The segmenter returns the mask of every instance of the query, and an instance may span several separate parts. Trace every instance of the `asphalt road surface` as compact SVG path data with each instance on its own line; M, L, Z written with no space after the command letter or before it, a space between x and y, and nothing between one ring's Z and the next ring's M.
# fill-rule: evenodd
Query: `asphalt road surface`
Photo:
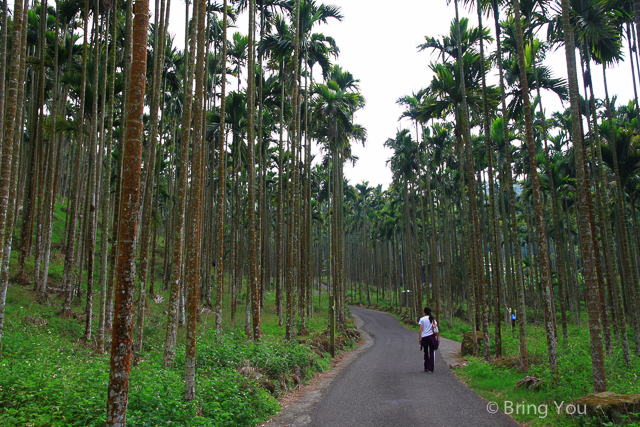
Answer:
M362 351L328 381L325 387L320 387L286 409L276 418L270 421L266 426L313 427L378 427L473 426L510 427L519 426L514 420L500 412L491 415L487 409L487 402L458 380L450 370L440 354L440 350L436 351L435 373L428 373L423 371L423 354L419 351L418 333L402 326L395 317L385 313L351 306L352 312L362 320L364 329L369 335Z

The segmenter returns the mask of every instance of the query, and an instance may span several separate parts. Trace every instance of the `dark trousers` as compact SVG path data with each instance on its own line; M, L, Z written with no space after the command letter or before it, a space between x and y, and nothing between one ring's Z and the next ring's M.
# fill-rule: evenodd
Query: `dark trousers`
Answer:
M424 367L425 371L434 372L434 363L435 341L435 337L433 334L422 338L422 346L424 350Z

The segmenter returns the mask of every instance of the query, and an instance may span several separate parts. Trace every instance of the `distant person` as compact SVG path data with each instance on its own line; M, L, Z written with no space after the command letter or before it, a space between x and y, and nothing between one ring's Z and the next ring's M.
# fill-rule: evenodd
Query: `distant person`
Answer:
M516 324L516 314L515 310L514 310L511 315L511 321L512 329L515 328Z
M434 372L434 359L435 355L434 353L438 346L437 335L437 322L431 314L431 307L425 307L424 310L425 316L421 318L419 322L420 328L420 344L424 351L424 371L432 373Z

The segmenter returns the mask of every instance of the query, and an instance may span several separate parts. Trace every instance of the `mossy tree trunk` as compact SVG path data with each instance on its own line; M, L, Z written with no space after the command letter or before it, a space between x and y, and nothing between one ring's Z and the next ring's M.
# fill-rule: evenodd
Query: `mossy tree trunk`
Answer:
M111 352L107 407L106 426L125 427L128 400L130 360L132 347L132 327L133 301L135 285L135 263L136 259L135 242L137 237L141 166L142 162L142 118L144 110L144 102L147 62L146 48L149 18L149 0L136 0L135 9L135 19L133 25L131 74L128 103L127 128L124 156L122 203L120 217L118 260L118 273L115 296L113 333Z

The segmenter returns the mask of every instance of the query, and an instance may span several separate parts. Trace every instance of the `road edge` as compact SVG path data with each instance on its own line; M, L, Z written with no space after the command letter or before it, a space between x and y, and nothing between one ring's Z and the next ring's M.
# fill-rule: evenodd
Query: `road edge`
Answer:
M326 390L340 373L363 353L373 345L374 340L363 328L364 323L360 317L351 313L356 327L361 334L362 338L355 348L344 352L337 356L332 360L330 369L320 373L315 373L310 381L306 384L301 385L286 394L280 401L282 408L278 413L273 415L269 420L258 426L263 427L283 426L292 427L303 427L310 423L311 419L310 415L312 407L319 402Z

